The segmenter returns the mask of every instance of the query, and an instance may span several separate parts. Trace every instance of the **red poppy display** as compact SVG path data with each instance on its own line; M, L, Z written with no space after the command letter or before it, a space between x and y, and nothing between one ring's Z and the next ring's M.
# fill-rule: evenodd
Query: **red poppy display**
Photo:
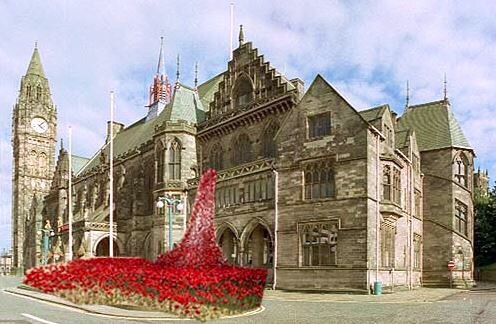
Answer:
M183 238L176 248L159 256L154 263L141 258L128 257L79 259L64 263L38 267L28 270L23 282L44 292L60 296L76 303L118 305L131 305L154 309L158 309L179 315L204 320L247 311L259 307L262 300L268 270L260 268L247 268L229 265L215 239L214 228L214 195L216 174L215 170L209 170L202 176L188 226Z

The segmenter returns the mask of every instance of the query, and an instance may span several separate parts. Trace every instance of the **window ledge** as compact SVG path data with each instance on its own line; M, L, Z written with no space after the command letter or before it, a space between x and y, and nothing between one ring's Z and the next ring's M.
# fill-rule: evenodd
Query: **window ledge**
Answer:
M307 199L303 199L303 202L306 203L314 203L325 202L337 200L337 197L335 196L331 197L324 198L320 198L312 199L314 198Z

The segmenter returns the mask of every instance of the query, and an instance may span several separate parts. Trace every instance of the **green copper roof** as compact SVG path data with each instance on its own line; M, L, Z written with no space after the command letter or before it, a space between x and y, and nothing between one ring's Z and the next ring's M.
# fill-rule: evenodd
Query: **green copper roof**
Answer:
M27 70L26 75L32 74L37 75L43 77L45 77L44 71L41 63L41 59L37 48L35 48L29 65Z
M203 120L204 114L203 107L196 91L183 85L179 84L175 89L172 100L157 117L149 120L145 117L120 131L114 136L113 147L115 157L138 148L143 144L153 139L155 132L155 127L167 121L174 122L185 122L189 124L195 124ZM103 150L107 158L109 147L106 142L94 155L88 163L78 173L82 173L95 167L101 164L100 155Z
M183 85L178 85L180 86L176 87L172 101L167 107L171 106L170 109L165 108L166 119L174 122L181 121L186 121L195 124L203 121L205 113L204 112L204 108L198 95L195 90L190 88Z
M214 94L217 92L218 88L218 84L223 80L224 72L219 74L207 81L198 86L198 94L205 110L206 111L208 111L210 102L212 102L214 98Z
M410 106L399 120L399 129L404 130L411 128L415 130L418 146L420 151L424 151L445 148L454 147L471 148L449 105L449 101L442 100L414 106Z
M75 174L77 174L84 166L90 159L74 155L72 155L71 160L72 168L72 172Z

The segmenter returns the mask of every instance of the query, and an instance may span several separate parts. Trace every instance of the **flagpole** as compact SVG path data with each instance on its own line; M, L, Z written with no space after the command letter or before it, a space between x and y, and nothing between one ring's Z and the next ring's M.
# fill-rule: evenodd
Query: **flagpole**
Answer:
M230 60L232 60L233 56L233 37L234 19L234 3L230 3L230 55Z
M68 261L73 260L73 241L72 220L73 216L72 211L72 128L73 127L69 126L69 147L68 162L69 166L68 183L68 234L68 252L67 256Z
M110 163L109 172L109 190L110 188L109 203L109 256L112 257L114 256L113 249L113 136L114 102L114 93L112 90L110 93L110 142L109 165Z

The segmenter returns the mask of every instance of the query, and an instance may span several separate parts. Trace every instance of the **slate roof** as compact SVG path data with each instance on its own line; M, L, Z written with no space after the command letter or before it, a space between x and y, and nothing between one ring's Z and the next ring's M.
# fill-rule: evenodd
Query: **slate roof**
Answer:
M214 77L198 86L198 93L203 106L206 112L207 110L208 112L210 102L212 102L214 98L214 94L217 92L218 88L218 84L223 80L224 72L214 76Z
M383 115L387 108L387 105L383 105L375 107L366 110L360 111L359 110L359 114L368 122L371 122L379 118Z
M171 102L167 105L157 117L147 121L145 117L122 130L114 136L113 147L115 157L138 148L139 147L152 139L155 132L155 126L159 125L166 121L175 122L185 122L189 124L196 124L204 120L204 109L198 94L195 90L181 84L177 84ZM81 174L101 164L100 155L103 150L108 158L109 145L106 142L93 156L89 162L82 167L76 175Z
M462 130L457 121L447 100L441 100L414 106L410 106L399 120L398 125L400 130L405 130L411 128L415 130L418 146L420 151L425 151L445 148L456 147L472 149L464 135Z
M71 157L72 171L75 174L77 174L86 164L90 159L89 158L81 157L76 155L72 155Z
M405 130L400 130L395 132L395 148L400 149L408 146L408 138L410 134L411 130L409 129L403 129Z

